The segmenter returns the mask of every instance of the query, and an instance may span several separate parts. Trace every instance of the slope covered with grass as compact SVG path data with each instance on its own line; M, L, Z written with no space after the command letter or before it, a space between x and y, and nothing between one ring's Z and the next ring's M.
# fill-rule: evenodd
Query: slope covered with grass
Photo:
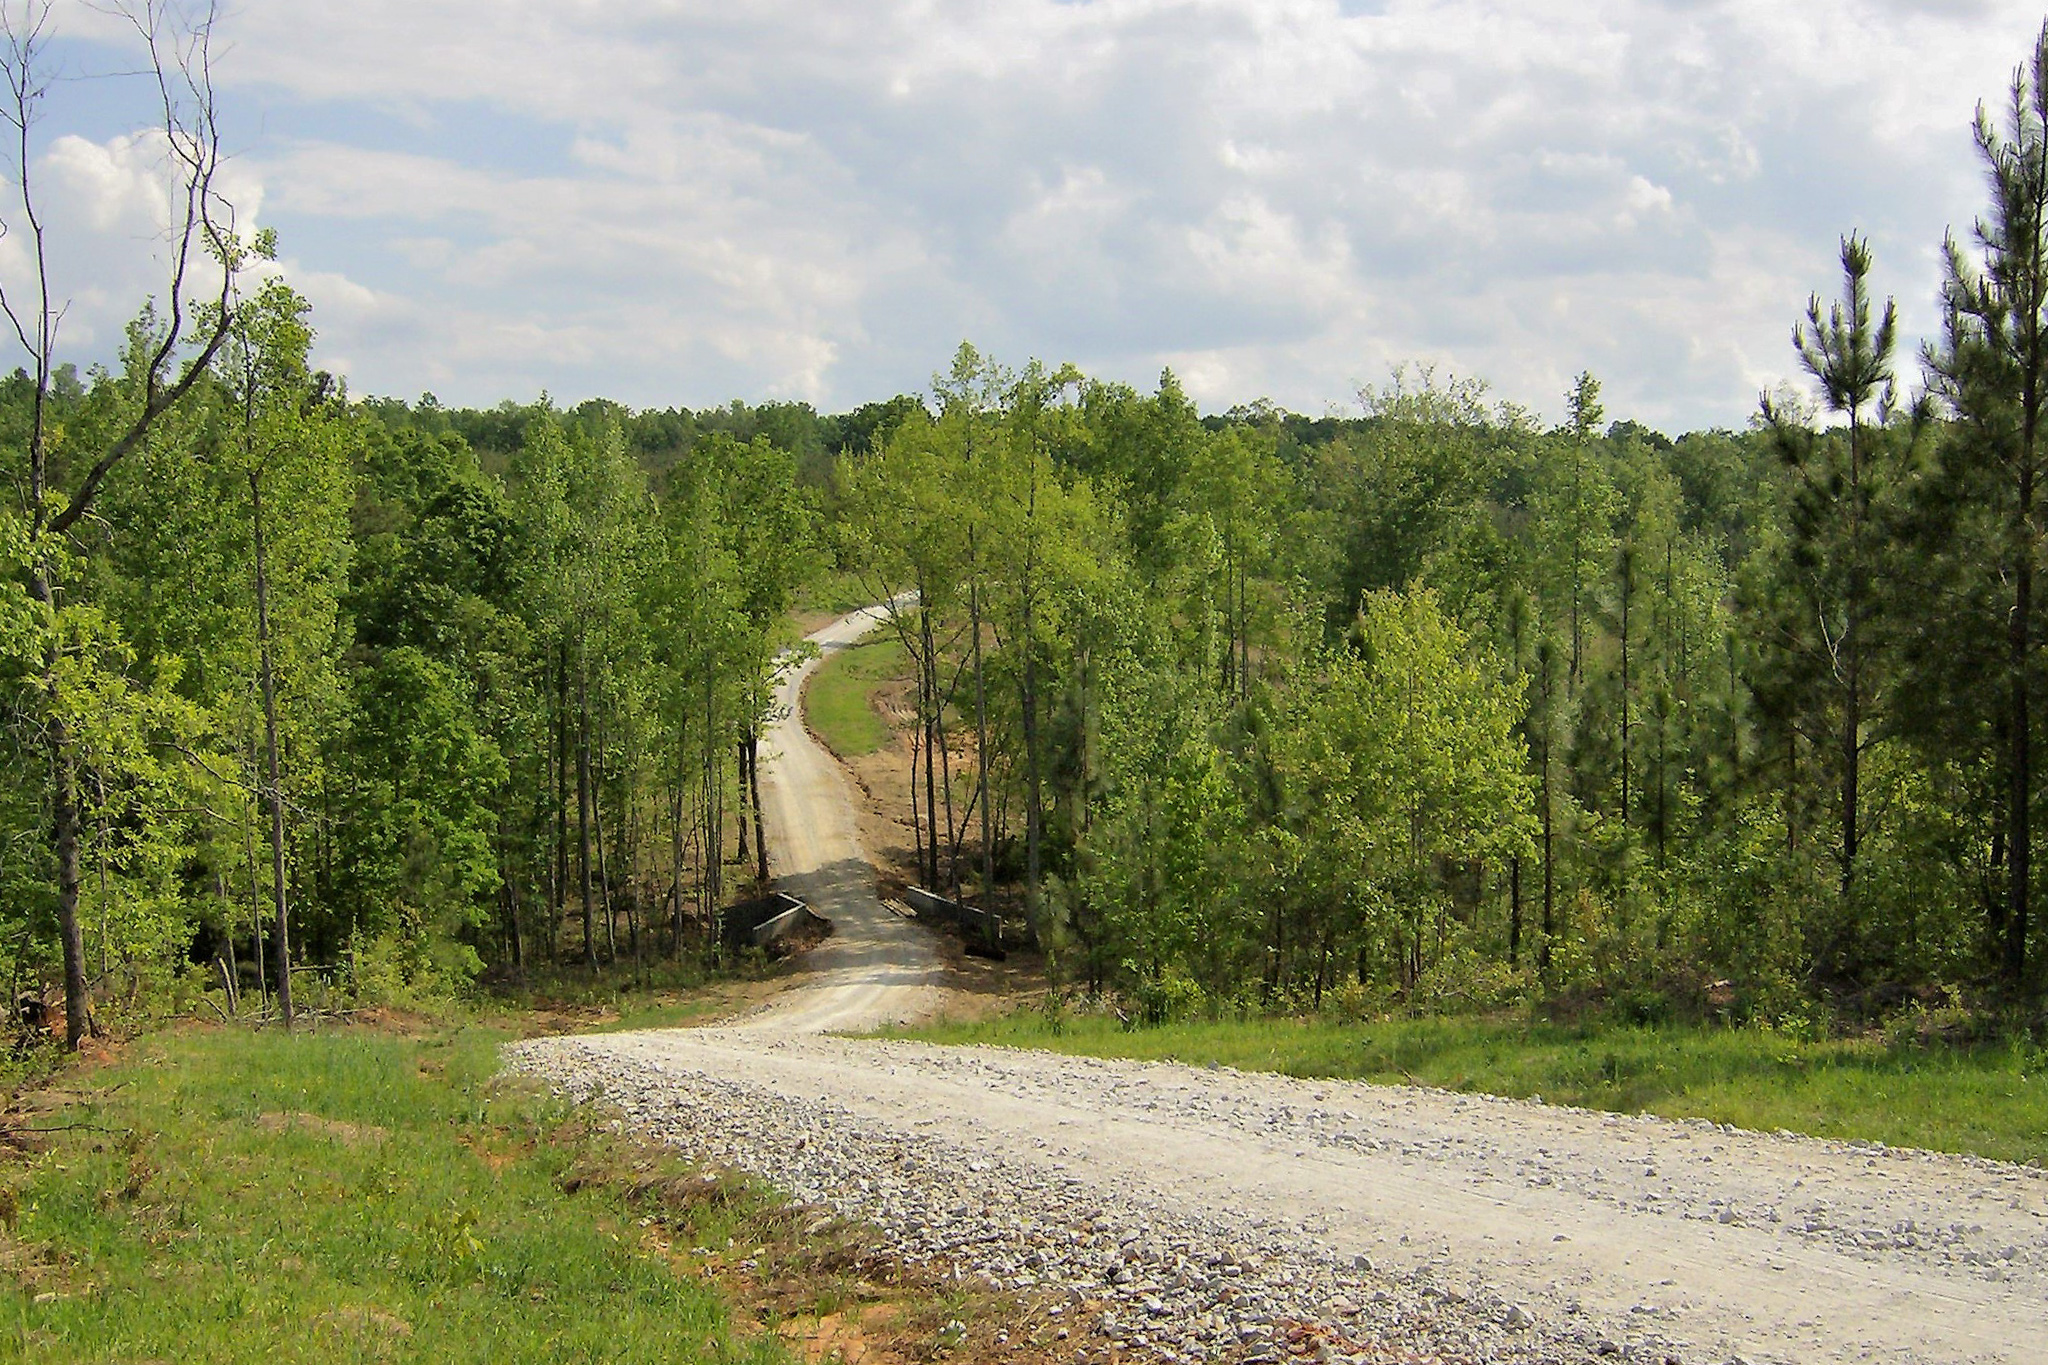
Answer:
M1676 1026L1566 1025L1466 1017L1361 1023L1279 1018L1190 1022L1126 1029L1114 1016L1050 1014L1032 1009L974 1023L938 1023L910 1035L945 1043L981 1043L1040 1048L1071 1054L1226 1065L1312 1078L1344 1078L1526 1097L1596 1109L1712 1119L1758 1130L1786 1129L1815 1136L1870 1140L2023 1162L2048 1160L2048 1056L2024 1043L1967 1048L1869 1038L1808 1041L1770 1030Z
M804 705L806 722L835 753L846 759L876 752L887 742L891 731L873 704L874 693L884 684L909 674L910 664L900 641L882 635L837 652L822 661L805 690Z
M42 1153L2 1167L0 1260L11 1278L0 1337L21 1359L169 1359L218 1361L779 1361L788 1358L772 1336L736 1330L716 1287L678 1270L668 1247L749 1235L748 1223L774 1216L767 1197L726 1185L681 1217L650 1194L699 1176L649 1155L526 1086L493 1081L502 1031L475 1026L416 1038L366 1030L300 1036L221 1030L160 1035L137 1044L120 1065L73 1074L14 1130Z

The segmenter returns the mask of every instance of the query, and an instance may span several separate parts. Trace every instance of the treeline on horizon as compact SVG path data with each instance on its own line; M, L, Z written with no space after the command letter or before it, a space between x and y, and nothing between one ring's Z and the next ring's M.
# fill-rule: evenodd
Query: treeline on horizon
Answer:
M1597 380L1582 374L1556 427L1470 382L1404 369L1349 418L1303 418L1260 403L1204 418L1168 373L1153 393L1034 363L1012 371L965 345L929 393L824 416L799 403L637 412L603 401L471 409L352 396L311 367L309 306L229 251L218 310L138 316L120 365L85 375L43 363L0 384L0 457L19 496L0 518L9 589L0 601L0 968L19 991L65 976L73 1002L119 992L278 989L280 967L358 999L561 966L636 963L713 952L715 912L766 875L755 757L799 599L830 572L884 601L916 681L916 860L928 883L1025 914L1060 985L1118 992L1153 1019L1209 1011L1603 1005L1626 1014L1795 1022L1961 1004L2038 1013L2042 975L2033 842L2038 831L2042 406L2048 399L2048 139L2041 49L2004 118L1978 130L1992 200L1974 240L1950 243L1942 338L1903 358L1864 243L1845 240L1840 300L1816 301L1794 337L1814 395L1775 394L1740 428L1668 437L1603 412Z

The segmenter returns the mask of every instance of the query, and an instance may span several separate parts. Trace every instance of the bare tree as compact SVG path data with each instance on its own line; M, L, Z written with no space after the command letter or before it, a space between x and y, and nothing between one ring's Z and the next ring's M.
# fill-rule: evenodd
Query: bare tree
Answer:
M222 161L211 70L215 3L188 11L161 0L119 10L146 46L173 193L165 240L168 279L161 314L141 342L140 406L100 449L69 491L56 487L48 461L47 402L65 304L59 301L51 279L48 238L31 167L32 133L54 78L49 51L50 0L30 0L19 7L0 4L0 72L8 85L0 119L11 129L18 221L0 221L0 233L27 231L35 277L27 292L0 289L0 308L34 367L29 443L29 514L35 552L30 591L49 614L58 611L58 551L73 528L91 512L105 479L143 443L160 419L191 392L229 336L234 278L243 256L229 207L216 186ZM45 657L42 682L48 711L42 735L51 771L51 817L65 977L67 1043L76 1049L92 1025L78 912L80 813L78 762L60 688L59 639L53 632ZM209 285L195 300L194 283L203 276Z

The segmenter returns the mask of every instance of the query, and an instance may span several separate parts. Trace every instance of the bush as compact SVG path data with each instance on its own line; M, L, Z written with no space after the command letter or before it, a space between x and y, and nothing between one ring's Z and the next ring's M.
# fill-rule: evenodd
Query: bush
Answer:
M1535 986L1530 972L1481 955L1469 947L1462 947L1447 954L1419 977L1407 997L1410 1009L1419 1013L1490 1013L1526 1002Z
M349 955L341 988L354 1005L415 1009L448 1003L467 995L483 968L482 961L471 946L418 933L391 930L364 941L358 940Z
M1187 1020L1200 1013L1205 1003L1205 995L1200 985L1177 967L1169 967L1140 980L1133 997L1141 1021L1151 1026Z
M1380 992L1372 987L1354 980L1348 980L1325 992L1323 1007L1326 1013L1345 1023L1359 1023L1379 1017L1384 1011L1385 1002Z

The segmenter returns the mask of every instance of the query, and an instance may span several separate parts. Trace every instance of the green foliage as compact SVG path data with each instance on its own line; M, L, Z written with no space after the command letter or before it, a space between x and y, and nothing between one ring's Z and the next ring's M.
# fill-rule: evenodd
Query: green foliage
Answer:
M516 447L493 473L435 407L415 423L382 404L357 405L309 365L308 305L275 277L235 304L227 341L181 403L163 415L65 543L32 544L25 507L0 513L0 674L16 724L5 733L0 806L0 969L19 990L47 988L57 967L56 874L47 735L60 722L77 785L79 902L90 983L104 994L148 981L183 981L187 961L252 998L275 981L267 735L260 664L267 651L276 698L284 899L310 992L352 988L368 999L426 998L556 955L581 909L583 957L679 952L705 932L723 894L723 854L745 819L735 751L765 718L786 613L812 562L814 505L786 448L715 433L674 464L658 492L629 450L624 411L519 410ZM44 396L52 455L61 466L132 414L158 318L147 309L132 328L129 369L56 385ZM0 429L25 437L35 388L20 375L0 393ZM259 641L254 540L261 498L269 637ZM58 585L54 612L28 592L36 563Z

